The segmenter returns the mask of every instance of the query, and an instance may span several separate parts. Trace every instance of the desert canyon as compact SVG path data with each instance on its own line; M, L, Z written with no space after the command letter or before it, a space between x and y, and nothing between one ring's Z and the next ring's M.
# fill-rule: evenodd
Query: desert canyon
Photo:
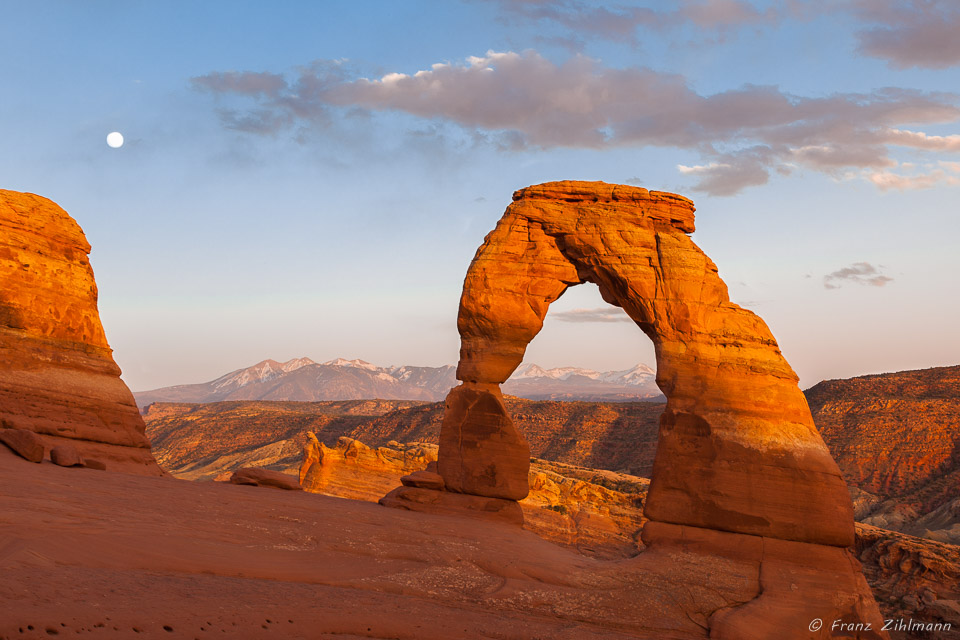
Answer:
M440 404L432 396L305 402L254 400L237 395L204 405L153 394L141 414L114 361L97 311L97 291L82 230L64 210L41 196L0 190L0 531L0 638L216 638L588 639L951 638L960 626L960 555L957 536L958 368L822 382L804 393L763 319L731 302L716 265L693 243L694 205L686 197L629 186L563 180L521 188L467 269L457 320L461 345L455 385ZM519 399L502 392L554 302L569 286L596 284L606 302L623 309L656 346L656 384L667 402L610 403ZM917 620L918 629L882 631L886 619ZM923 456L896 444L921 441Z

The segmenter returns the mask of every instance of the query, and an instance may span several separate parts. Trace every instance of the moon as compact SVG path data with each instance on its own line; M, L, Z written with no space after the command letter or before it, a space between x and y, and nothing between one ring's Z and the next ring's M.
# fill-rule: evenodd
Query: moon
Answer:
M106 141L109 147L114 148L120 148L124 144L124 140L123 135L119 132L114 131L110 133L106 136Z

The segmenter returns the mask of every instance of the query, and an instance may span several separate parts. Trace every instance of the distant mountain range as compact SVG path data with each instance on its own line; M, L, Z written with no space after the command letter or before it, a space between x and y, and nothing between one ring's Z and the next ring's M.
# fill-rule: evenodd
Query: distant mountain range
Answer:
M317 401L366 399L442 400L456 383L455 366L429 367L406 366L380 367L361 360L337 359L319 363L307 358L297 358L284 362L265 360L247 368L235 370L207 383L174 386L134 393L138 406L143 407L155 402L204 403L233 400ZM601 372L571 367L547 369L531 364L521 366L502 387L505 394L536 400L633 401L640 400L664 400L655 382L655 371L642 363L628 370Z

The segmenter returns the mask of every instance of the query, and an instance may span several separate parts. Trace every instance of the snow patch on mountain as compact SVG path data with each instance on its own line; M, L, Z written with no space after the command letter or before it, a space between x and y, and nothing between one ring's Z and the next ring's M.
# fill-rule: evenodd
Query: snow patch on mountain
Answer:
M342 358L336 358L336 359L324 362L322 365L346 367L352 367L364 369L372 371L378 371L382 368L360 359L349 360Z
M207 383L177 386L134 393L138 405L145 406L151 402L212 402L228 400L265 400L306 401L375 398L439 401L443 399L451 388L459 384L455 377L456 367L449 365L438 367L399 366L379 367L363 360L338 358L321 363L302 356L282 363L268 359L247 368L236 370ZM532 399L573 400L607 399L617 401L629 401L660 396L653 369L642 363L628 370L599 372L585 368L567 367L545 369L535 364L521 366L503 386L503 393Z
M573 367L564 367L545 369L535 364L523 365L511 376L509 380L522 381L530 381L547 378L552 380L565 381L575 377L581 377L597 381L628 385L640 386L648 384L655 376L655 370L646 365L641 363L630 369L624 370L600 372L589 369Z

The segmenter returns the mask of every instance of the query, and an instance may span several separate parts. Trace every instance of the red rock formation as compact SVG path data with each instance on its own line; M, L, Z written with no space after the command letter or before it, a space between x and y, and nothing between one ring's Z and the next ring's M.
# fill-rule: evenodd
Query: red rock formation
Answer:
M541 329L549 305L570 286L586 282L596 282L605 300L624 309L654 343L657 355L657 382L669 400L660 428L658 451L646 513L653 520L801 541L846 546L854 540L851 502L838 469L817 432L795 376L762 319L732 303L714 265L686 235L694 230L692 202L680 196L603 183L557 182L520 189L498 225L477 252L465 280L458 321L462 342L458 376L468 388L503 383L521 362L526 346ZM505 478L515 462L479 460L475 467L462 467L463 452L441 446L439 469L450 488L467 487L452 475ZM472 443L469 424L452 431L445 440Z
M301 484L307 491L345 498L374 501L397 486L401 476L420 470L436 459L436 446L417 443L371 448L359 441L346 437L340 437L336 447L331 448L319 442L311 431L303 452L303 460L300 467Z
M288 474L273 470L253 467L246 467L236 470L230 477L229 482L233 484L275 488L286 490L303 490L296 477Z
M606 558L634 556L639 552L639 533L643 522L642 505L649 481L632 476L537 460L532 463L528 479L530 494L517 506L513 501L462 494L441 493L445 481L435 472L437 446L423 443L391 444L373 448L351 438L341 437L334 448L327 447L310 433L304 449L300 471L302 487L308 492L387 504L410 510L429 508L435 512L459 513L465 508L480 511L495 519L519 523L543 538L577 549L587 555ZM390 496L380 499L389 490Z
M865 575L882 606L885 619L915 620L942 626L949 623L955 635L939 635L891 634L895 638L922 637L956 637L955 632L960 629L960 547L893 532L863 524L857 524L856 552L863 565Z
M258 466L284 470L298 467L308 431L317 432L328 446L334 446L340 436L351 435L357 426L369 422L372 418L398 409L423 404L417 402L389 400L351 400L347 401L305 402L228 401L209 404L178 404L156 403L144 408L144 416L154 455L162 467L176 477L191 480L209 480L242 466ZM375 443L385 444L390 438Z
M680 548L708 559L722 558L755 567L759 580L755 595L745 603L712 611L708 621L711 637L739 639L797 636L813 618L880 625L879 612L855 558L845 548L854 542L852 503L839 470L816 430L796 375L782 356L769 329L757 316L730 302L716 267L686 235L694 230L692 202L680 196L603 183L555 182L521 189L472 261L465 279L458 317L461 347L457 376L464 383L450 392L441 429L438 467L447 491L428 491L437 499L418 501L429 511L453 491L481 496L486 500L516 499L527 493L516 482L526 471L527 444L516 430L500 399L499 387L521 363L527 345L540 330L549 306L570 286L593 281L606 301L622 308L653 341L657 357L657 383L667 398L646 507L643 541L653 548L643 555L642 566L655 565Z
M535 459L531 466L529 495L520 503L524 514L524 526L544 538L574 548L587 555L607 558L635 556L642 547L639 539L641 530L646 520L643 516L643 502L649 487L649 480L624 474L587 469Z
M30 431L23 429L5 429L0 429L0 442L25 459L37 463L41 463L45 455L45 448L43 443L37 435Z
M80 227L65 211L49 200L35 195L0 190L0 419L9 426L30 430L40 435L48 449L66 441L76 446L82 456L100 458L111 469L156 476L162 473L151 455L149 442L144 434L144 423L111 355L97 311L97 289L87 255L91 249Z
M497 384L466 383L451 390L447 398L440 436L440 450L446 454L438 459L438 470L449 490L460 493L520 501L529 491L528 480L530 449L523 435L518 431L510 418Z
M78 466L83 466L84 462L76 448L68 444L61 444L50 450L50 461L59 466L67 467Z
M861 518L867 523L916 535L927 535L947 541L960 542L960 526L951 534L949 512L951 503L960 499L960 365L825 381L807 390L806 394L816 423L849 484L876 497L876 503L862 509Z

